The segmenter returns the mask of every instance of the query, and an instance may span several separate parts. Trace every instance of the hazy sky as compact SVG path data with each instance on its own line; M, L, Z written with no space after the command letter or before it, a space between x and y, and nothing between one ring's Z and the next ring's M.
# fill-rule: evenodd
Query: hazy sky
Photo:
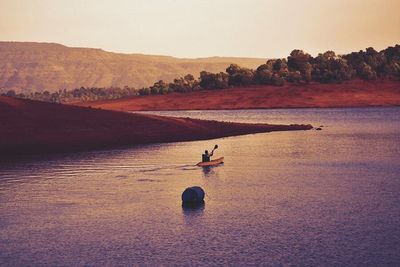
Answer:
M0 41L22 41L55 42L71 46L102 48L108 51L132 53L159 54L184 57L227 56L267 57L286 57L294 48L300 48L314 55L327 50L333 50L339 53L355 51L371 46L379 50L400 42L400 0L254 0L78 0L0 0Z

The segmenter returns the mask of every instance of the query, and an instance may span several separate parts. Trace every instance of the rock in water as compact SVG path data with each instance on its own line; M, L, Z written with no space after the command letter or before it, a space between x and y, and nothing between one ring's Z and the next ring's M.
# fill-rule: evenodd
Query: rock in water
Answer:
M197 186L193 186L193 187L186 188L182 194L182 200L183 204L199 204L204 203L204 199L205 193L203 189L201 187Z

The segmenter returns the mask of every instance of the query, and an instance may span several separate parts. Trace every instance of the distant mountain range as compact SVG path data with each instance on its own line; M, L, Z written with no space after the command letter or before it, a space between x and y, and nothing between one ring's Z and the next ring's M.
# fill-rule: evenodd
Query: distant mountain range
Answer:
M138 88L148 86L161 79L168 82L179 77L190 73L198 78L200 71L218 72L225 70L232 62L244 67L253 68L265 63L266 59L254 58L214 57L190 59L151 55L114 53L92 48L74 48L52 43L16 42L0 42L0 93L12 90L25 93L46 90L51 92L66 88L70 89L83 87L122 87L126 86Z

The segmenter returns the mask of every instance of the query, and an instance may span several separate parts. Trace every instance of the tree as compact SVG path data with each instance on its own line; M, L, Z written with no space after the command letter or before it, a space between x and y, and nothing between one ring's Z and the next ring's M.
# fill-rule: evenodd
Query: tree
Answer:
M324 83L332 83L341 82L345 80L349 80L353 77L354 73L352 67L347 64L347 60L335 55L334 51L328 51L320 55L313 59L312 72L312 80Z
M378 52L371 47L367 48L365 52L364 51L354 52L344 56L348 63L356 71L356 75L361 78L368 80L375 79L379 76L384 76L384 72L387 61L386 57L384 52Z
M287 63L286 59L271 59L266 62L266 63L259 66L256 71L253 80L257 83L266 84L283 85L287 76L288 76L289 72Z
M380 52L384 54L386 61L385 65L383 67L383 76L391 78L396 78L396 79L400 78L400 45L397 45L393 47L390 47Z
M154 83L149 89L150 89L150 94L164 94L168 92L168 84L163 81L164 80L159 80L159 81Z
M247 68L243 68L239 66L236 64L231 64L226 70L229 76L229 85L230 85L234 86L249 85L253 83L255 74L253 70Z
M285 79L282 77L277 73L273 74L273 75L271 79L271 83L276 86L283 86L285 83Z
M308 82L312 81L311 80L312 65L309 63L312 59L311 55L302 51L303 50L293 50L288 58L288 66L290 71L300 71L301 74L304 81Z
M386 77L395 78L400 78L400 63L394 62L390 62L384 66L384 72Z
M299 83L302 79L302 77L300 71L292 71L294 72L289 72L287 78L285 79L289 82L294 83Z
M229 78L228 74L221 72L216 74L204 71L203 70L200 74L200 86L204 89L219 89L228 88L229 84Z
M150 89L148 88L142 88L140 89L139 89L138 93L140 94L138 95L144 96L145 95L149 95L150 93Z
M372 80L377 78L377 74L369 64L363 63L361 69L361 78L367 80Z
M272 69L268 64L261 64L257 69L255 75L255 79L256 83L265 84L269 84L271 83L271 79L273 74Z
M189 74L188 74L183 77L175 79L174 80L173 82L169 84L169 92L187 92L200 89L199 88L199 82L195 79L193 75Z
M353 77L355 73L353 69L350 65L348 65L346 60L342 58L338 57L340 58L336 58L332 63L332 68L334 72L334 76L335 82L339 82L339 83L347 80L351 80Z
M227 73L231 76L235 74L240 72L241 68L239 65L235 64L231 64L226 70Z

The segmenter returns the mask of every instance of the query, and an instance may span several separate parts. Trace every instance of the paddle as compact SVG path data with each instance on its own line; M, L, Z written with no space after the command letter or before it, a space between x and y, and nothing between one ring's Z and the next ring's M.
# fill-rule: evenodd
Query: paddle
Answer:
M218 145L215 145L211 153L211 156L213 154L214 150L218 148Z

